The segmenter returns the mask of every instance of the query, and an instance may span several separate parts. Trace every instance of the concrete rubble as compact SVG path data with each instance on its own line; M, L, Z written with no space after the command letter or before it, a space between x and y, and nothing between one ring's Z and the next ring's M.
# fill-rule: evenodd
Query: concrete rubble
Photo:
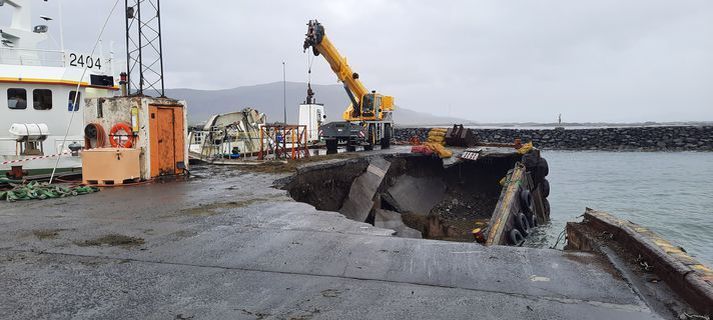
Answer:
M422 238L422 235L420 231L410 228L403 223L402 217L400 213L388 210L380 209L374 210L375 216L374 226L379 228L390 229L395 231L394 235L397 236L407 238Z

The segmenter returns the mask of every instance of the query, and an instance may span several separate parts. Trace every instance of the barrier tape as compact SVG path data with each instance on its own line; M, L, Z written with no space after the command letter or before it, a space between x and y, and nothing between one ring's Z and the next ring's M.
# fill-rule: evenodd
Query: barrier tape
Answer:
M15 160L11 160L2 162L2 165L18 163L35 160L50 158L73 153L71 151L67 151L57 154L43 156L39 156L22 159Z

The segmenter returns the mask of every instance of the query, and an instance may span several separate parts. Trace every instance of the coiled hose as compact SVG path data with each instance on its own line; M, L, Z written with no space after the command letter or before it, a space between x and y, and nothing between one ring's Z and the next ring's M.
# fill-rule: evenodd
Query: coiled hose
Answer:
M91 123L86 126L84 130L85 136L85 149L100 148L104 147L106 144L106 132L103 127L99 124L95 123ZM91 139L95 139L97 141L96 146L92 147Z

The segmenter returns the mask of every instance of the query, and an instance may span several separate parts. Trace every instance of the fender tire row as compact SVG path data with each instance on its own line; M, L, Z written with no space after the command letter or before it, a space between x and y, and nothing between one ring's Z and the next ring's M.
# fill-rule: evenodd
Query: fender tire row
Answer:
M519 197L521 211L516 214L514 218L514 227L508 233L508 240L511 245L518 246L523 246L525 239L532 231L532 229L538 226L540 222L535 211L535 202L532 194L530 190L524 188L520 190ZM548 216L550 212L550 205L547 199L550 193L550 187L549 182L546 178L549 173L549 166L547 160L541 157L538 152L530 152L522 155L522 162L531 176L536 189L539 188L542 197L545 214Z

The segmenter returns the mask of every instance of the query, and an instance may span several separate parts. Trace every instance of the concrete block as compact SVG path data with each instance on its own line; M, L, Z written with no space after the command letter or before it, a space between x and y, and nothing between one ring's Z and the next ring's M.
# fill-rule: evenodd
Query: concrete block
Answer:
M393 206L400 212L408 212L423 215L427 215L435 205L439 203L445 195L446 187L442 177L415 177L408 175L403 175L398 177L394 185L389 188L387 192L389 196L388 198Z
M422 235L420 231L410 228L404 224L400 213L388 210L378 209L374 210L375 215L375 219L374 223L375 227L390 229L396 231L395 235L400 237L409 238L422 238Z
M369 165L364 173L357 177L352 184L348 195L339 211L348 218L353 220L362 222L366 220L374 205L373 199L389 168L391 163L380 157L369 158Z

